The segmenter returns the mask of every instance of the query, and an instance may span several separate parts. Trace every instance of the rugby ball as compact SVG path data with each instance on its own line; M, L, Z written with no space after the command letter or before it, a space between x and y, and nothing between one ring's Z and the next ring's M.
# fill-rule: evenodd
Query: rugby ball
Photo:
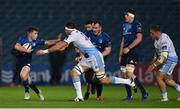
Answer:
M24 46L23 47L27 49L31 49L32 47L30 43L26 43L22 45Z

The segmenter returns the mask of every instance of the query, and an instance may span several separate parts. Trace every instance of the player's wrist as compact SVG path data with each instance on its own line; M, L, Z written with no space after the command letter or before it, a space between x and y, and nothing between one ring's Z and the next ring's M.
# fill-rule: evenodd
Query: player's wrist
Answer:
M48 49L44 50L43 51L44 55L45 54L49 53Z
M127 47L130 51L131 47L130 46Z

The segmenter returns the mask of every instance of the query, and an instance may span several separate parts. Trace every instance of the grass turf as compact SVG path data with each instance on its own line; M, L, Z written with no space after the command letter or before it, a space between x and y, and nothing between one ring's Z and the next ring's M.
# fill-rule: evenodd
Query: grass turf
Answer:
M145 108L150 108L148 107L155 108L161 108L166 107L164 108L176 107L180 107L180 100L179 103L176 99L177 94L175 90L171 88L168 89L168 93L170 101L168 102L162 102L160 101L161 95L160 97L160 92L157 86L148 86L146 87L149 93L149 97L147 101L143 102L140 100L141 96L140 92L138 89L138 93L133 93L134 99L134 100L130 102L120 100L124 97L125 97L126 93L124 88L120 86L104 86L104 90L103 95L105 97L104 101L100 102L101 101L96 101L96 96L94 95L90 95L90 99L84 102L79 102L67 101L74 98L75 96L75 91L73 87L71 86L40 86L41 91L42 90L45 97L45 101L39 101L36 95L31 91L31 97L30 101L25 101L23 100L24 92L23 88L0 87L0 106L1 108L10 107L17 107L15 108L22 107L34 107L41 108L39 107L46 108L52 107L75 108L111 108L121 108L119 107L128 108L140 108L138 107ZM83 92L85 91L85 87L83 87Z

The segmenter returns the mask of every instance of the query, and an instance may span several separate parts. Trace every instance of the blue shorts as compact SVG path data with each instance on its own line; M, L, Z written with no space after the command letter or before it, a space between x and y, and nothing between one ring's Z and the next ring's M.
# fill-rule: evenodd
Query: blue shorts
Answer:
M159 71L162 71L160 72L164 73L168 75L171 75L174 69L177 64L178 63L173 61L167 60L163 66L161 67Z

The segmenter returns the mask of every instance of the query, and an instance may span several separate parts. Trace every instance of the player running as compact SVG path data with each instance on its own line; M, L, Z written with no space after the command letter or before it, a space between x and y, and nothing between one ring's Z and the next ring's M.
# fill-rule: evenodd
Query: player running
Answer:
M127 84L132 86L133 88L135 85L133 79L124 79L116 77L106 77L105 71L104 66L105 68L103 57L102 55L86 36L81 32L77 30L74 23L70 22L66 24L65 31L68 37L63 41L59 42L54 46L48 49L44 50L38 50L37 53L38 55L42 55L48 53L56 51L61 51L68 47L69 44L71 43L75 44L73 45L78 48L84 54L84 58L82 58L80 62L73 68L70 74L72 78L74 87L75 87L77 97L73 100L77 102L80 101L84 101L82 94L81 86L80 77L81 74L86 71L90 68L94 68L92 69L96 72L96 76L100 81L102 83L107 84L111 83L116 84Z
M38 89L35 84L31 79L29 74L30 72L32 60L32 55L36 47L40 45L52 45L59 41L60 41L60 39L54 40L45 41L42 39L38 38L38 28L32 26L28 28L27 33L27 34L19 38L19 39L15 45L13 51L13 52L15 56L17 61L16 62L16 66L18 71L20 71L20 76L22 80L23 85L25 89L25 94L24 98L25 100L29 100L30 99L29 88L30 87L37 95L41 101L44 101L44 96L42 94L41 90Z
M160 89L162 97L161 101L168 101L168 96L166 86L167 85L174 87L178 93L179 94L177 100L180 101L180 85L178 84L173 80L172 80L171 76L174 69L177 64L178 60L178 57L176 53L175 48L172 41L169 36L165 33L162 33L160 27L156 25L157 26L152 26L150 29L150 34L152 38L154 41L155 52L154 57L152 62L148 68L146 72L147 73L148 73L152 72L155 68L160 67L156 75L156 79Z
M141 100L146 100L148 96L148 94L145 89L144 87L138 78L134 73L135 67L137 64L139 56L139 47L142 40L142 28L141 23L136 20L135 17L135 11L131 9L129 9L125 11L124 19L125 17L125 24L124 22L122 27L123 31L123 36L122 41L120 47L119 59L121 66L120 70L121 68L122 76L125 78L133 78L135 81L136 86L139 88L142 94ZM126 90L127 94L127 96L122 100L129 100L127 101L133 100L133 98L131 88L129 85L125 85ZM137 89L134 91L137 92Z

